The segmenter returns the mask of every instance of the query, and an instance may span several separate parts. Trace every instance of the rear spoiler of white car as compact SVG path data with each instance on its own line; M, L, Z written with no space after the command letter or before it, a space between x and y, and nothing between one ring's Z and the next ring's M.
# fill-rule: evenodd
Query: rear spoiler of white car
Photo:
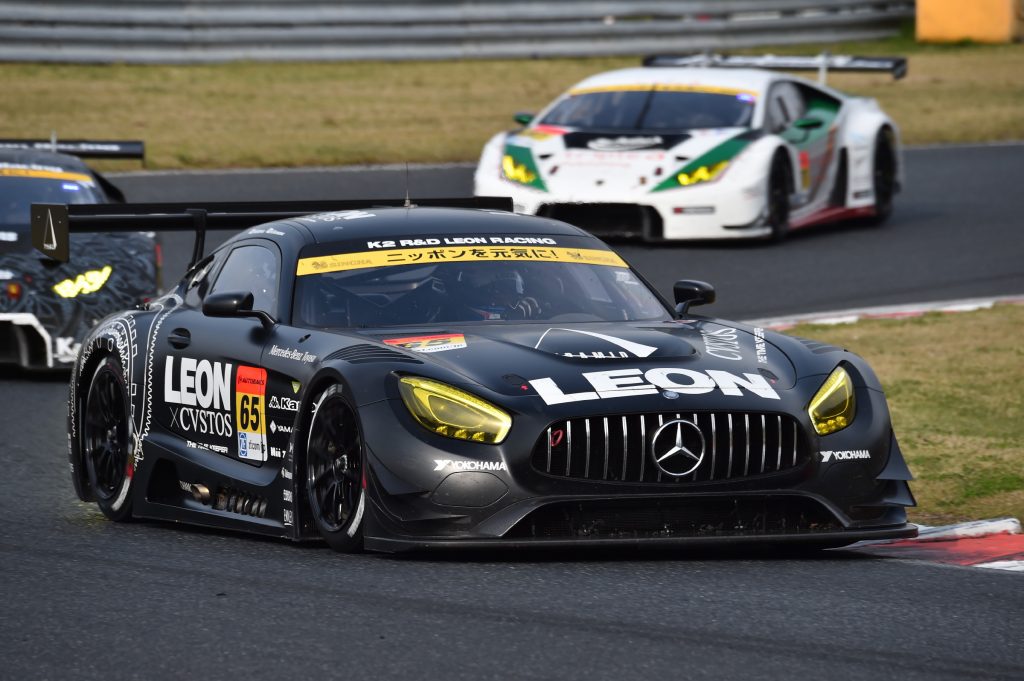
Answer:
M643 58L643 65L649 67L702 67L725 68L750 68L795 71L818 71L819 81L824 85L828 71L861 72L882 72L891 73L894 79L902 79L907 73L907 59L903 57L882 57L821 54L816 56L778 55L730 55L710 53L697 53L685 55L651 55Z
M55 136L50 139L0 139L0 149L22 149L48 151L86 158L132 159L145 159L145 146L143 141L133 140L57 140Z

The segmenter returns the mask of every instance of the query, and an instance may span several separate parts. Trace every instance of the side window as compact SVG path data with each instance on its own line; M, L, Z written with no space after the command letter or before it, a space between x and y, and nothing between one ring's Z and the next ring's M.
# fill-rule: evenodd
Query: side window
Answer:
M215 260L213 256L208 256L208 258L187 274L184 280L185 286L185 304L194 307L199 307L209 288L210 279L209 274L215 264Z
M793 83L783 82L772 88L768 103L765 122L765 127L770 133L777 134L782 132L803 116L806 108L803 97L797 87Z
M254 309L276 314L277 310L278 272L279 268L276 255L266 247L255 245L236 247L229 255L212 288L211 293L236 292L252 292L254 296Z

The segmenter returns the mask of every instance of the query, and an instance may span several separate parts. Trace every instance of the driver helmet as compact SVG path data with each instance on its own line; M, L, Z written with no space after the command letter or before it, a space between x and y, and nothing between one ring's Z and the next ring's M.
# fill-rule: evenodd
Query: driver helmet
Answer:
M514 268L495 263L479 264L474 263L461 271L458 277L459 289L465 297L466 305L483 319L501 320L521 316L514 313L524 297L525 287L522 275Z

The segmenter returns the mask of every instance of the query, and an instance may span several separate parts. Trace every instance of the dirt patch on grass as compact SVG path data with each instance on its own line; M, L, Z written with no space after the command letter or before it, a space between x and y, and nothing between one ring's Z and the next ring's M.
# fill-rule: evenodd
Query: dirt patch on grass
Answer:
M1024 377L1024 348L1019 335L1024 326L1024 305L1000 305L990 310L953 314L934 313L917 318L900 320L870 320L844 326L800 326L791 333L845 347L869 360L885 387L897 436L917 480L912 486L920 506L911 512L912 519L927 524L1009 515L1024 519Z
M53 129L62 137L141 138L147 142L147 168L205 168L358 164L362 163L475 161L489 136L514 126L510 116L518 110L536 111L577 80L604 70L638 65L639 58L617 58L380 63L240 63L205 66L172 66L0 64L5 97L0 102L0 137L47 137ZM910 76L901 82L874 75L834 75L829 82L853 93L876 97L901 126L907 143L919 143L1024 139L1024 45L997 46L927 47L901 39L876 43L828 46L832 51L910 53ZM104 164L107 170L133 166ZM812 52L821 48L804 46L800 51Z

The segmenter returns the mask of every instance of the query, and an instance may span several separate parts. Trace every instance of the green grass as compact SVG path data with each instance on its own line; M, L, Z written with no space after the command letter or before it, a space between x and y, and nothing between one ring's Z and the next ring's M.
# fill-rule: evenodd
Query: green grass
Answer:
M885 387L897 437L917 480L912 487L920 505L910 513L913 520L929 524L1009 515L1024 519L1024 367L1024 348L1020 341L1020 329L1024 328L1024 306L1000 305L992 309L968 313L936 314L905 320L869 320L842 326L800 326L789 332L845 347L865 357L872 365Z
M573 83L595 72L638 64L638 58L614 58L424 62L276 63L237 63L203 66L173 66L0 64L5 97L0 101L0 137L48 137L52 129L62 137L139 138L146 140L149 168L202 168L475 161L484 142L494 133L514 126L510 115L519 110L535 111ZM918 45L907 34L893 40L827 46L833 53L902 54L910 56L910 75L898 83L882 75L832 74L830 83L849 92L876 97L901 126L906 143L929 143L1024 139L1024 45ZM815 53L824 46L800 46L784 50ZM107 169L134 166L104 164Z

